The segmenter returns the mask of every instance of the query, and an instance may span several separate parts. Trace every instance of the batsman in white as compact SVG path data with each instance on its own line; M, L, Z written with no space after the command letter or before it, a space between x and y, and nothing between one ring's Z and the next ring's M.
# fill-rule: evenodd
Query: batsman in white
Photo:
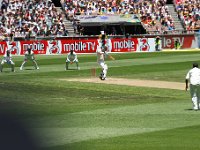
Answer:
M107 72L108 68L107 64L105 62L105 57L108 56L110 56L108 57L114 60L114 58L112 56L108 55L108 52L111 52L112 46L110 45L112 45L110 41L110 39L108 39L104 32L105 31L101 31L101 35L99 36L97 50L96 49L97 57L97 63L101 66L102 70L102 71L99 77L101 80L105 80L107 76Z
M0 69L1 73L3 70L3 65L6 63L10 65L11 67L11 71L14 72L15 72L15 64L12 59L12 55L10 50L7 50L5 53L1 62Z
M25 63L29 60L33 62L35 69L39 69L38 65L35 59L34 53L30 47L29 47L25 53L24 60L22 63L21 68L20 66L20 70L23 70Z
M185 90L186 88L186 92L190 87L190 93L192 100L193 105L193 109L196 110L200 109L200 68L199 70L198 65L197 63L193 63L193 68L189 70L186 76L186 80L185 81L186 85ZM190 82L189 88L188 86L188 82L189 84Z
M77 70L80 70L79 64L77 63L79 63L77 55L73 50L70 50L70 51L67 56L66 61L66 66L65 70L68 70L69 68L69 64L73 64L75 61L77 68Z

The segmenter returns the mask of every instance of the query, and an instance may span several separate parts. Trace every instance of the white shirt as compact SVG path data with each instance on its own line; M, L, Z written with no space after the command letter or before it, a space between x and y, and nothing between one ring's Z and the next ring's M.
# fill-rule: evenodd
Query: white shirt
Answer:
M3 57L3 58L5 61L9 61L12 60L12 56L11 51L8 57L7 55L7 51L6 51Z
M105 45L107 48L108 49L104 52L103 50L102 52L102 40L98 39L98 43L96 52L97 54L97 62L104 61L106 56L106 54L107 56L110 51L111 53L112 48L112 44L110 39L105 39L106 41Z
M34 60L35 58L34 57L34 53L31 49L31 53L29 54L27 50L25 53L25 59L26 59Z
M70 51L67 56L67 61L70 62L77 62L78 61L77 56L77 55L74 51L72 55Z
M100 61L104 61L104 51L103 53L100 47L98 47L96 52L97 54L97 61L99 62Z
M105 41L106 42L105 45L107 48L107 52L111 52L112 50L112 44L111 40L106 38ZM101 48L102 46L102 40L100 39L97 40L98 42L97 48Z
M190 84L195 85L200 85L200 69L196 67L195 67L190 70L189 71L186 76L186 79L189 80Z

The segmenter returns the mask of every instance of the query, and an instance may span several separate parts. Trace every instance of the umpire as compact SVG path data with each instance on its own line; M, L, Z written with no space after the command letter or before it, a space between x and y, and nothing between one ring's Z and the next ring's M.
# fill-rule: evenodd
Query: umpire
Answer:
M197 63L193 63L193 68L189 70L186 76L186 81L185 79L186 86L185 88L187 92L188 88L188 83L190 83L190 89L191 99L192 97L193 108L194 110L198 110L200 107L200 68L199 70L198 65Z

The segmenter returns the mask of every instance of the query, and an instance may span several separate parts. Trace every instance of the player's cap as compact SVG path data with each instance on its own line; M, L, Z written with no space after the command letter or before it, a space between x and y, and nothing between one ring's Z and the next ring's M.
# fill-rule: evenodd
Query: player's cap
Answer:
M193 65L193 67L197 67L198 69L198 63L194 62Z

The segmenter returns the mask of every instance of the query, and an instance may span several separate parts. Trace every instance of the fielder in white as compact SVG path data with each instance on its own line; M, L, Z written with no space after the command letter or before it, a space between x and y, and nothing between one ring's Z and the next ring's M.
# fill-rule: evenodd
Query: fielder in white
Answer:
M103 31L101 31L101 35L99 36L97 50L96 49L97 57L97 63L101 66L102 70L102 71L99 77L101 80L105 80L107 76L107 72L108 68L107 63L106 65L105 60L106 56L107 56L112 59L114 60L114 58L107 53L110 52L111 52L112 46L111 41L110 43L110 38L109 40Z
M12 59L12 55L10 50L7 50L5 53L1 62L0 69L1 73L3 71L3 67L5 63L6 63L11 66L11 71L14 72L15 72L15 64Z
M21 66L20 69L21 70L23 70L25 63L29 60L33 62L35 69L39 69L38 65L35 59L34 53L31 48L28 48L26 52L25 51L24 61L23 61Z
M188 74L187 72L185 83L186 83L186 92L190 87L190 92L192 100L193 105L193 109L196 110L200 109L200 68L199 70L198 65L197 63L193 63L193 68L189 70ZM188 83L190 83L189 87L188 86Z
M77 63L79 63L77 55L72 49L68 54L66 60L66 68L64 69L68 70L69 68L69 64L73 64L75 61L77 68L77 70L80 70L79 64Z

